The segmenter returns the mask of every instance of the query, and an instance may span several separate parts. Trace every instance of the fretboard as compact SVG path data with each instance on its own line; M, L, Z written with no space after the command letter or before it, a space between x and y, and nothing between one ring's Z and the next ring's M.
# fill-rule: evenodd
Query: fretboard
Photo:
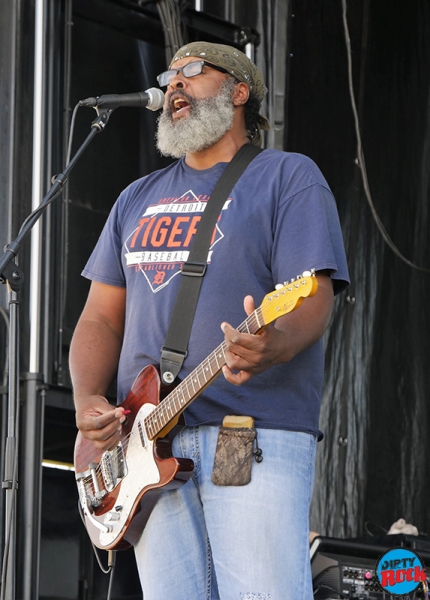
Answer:
M198 396L220 373L223 367L226 363L225 358L226 345L223 341L212 353L189 374L144 420L145 427L149 438L154 439L168 424L185 410ZM237 328L239 332L244 333L257 334L265 325L263 318L261 308L258 308Z

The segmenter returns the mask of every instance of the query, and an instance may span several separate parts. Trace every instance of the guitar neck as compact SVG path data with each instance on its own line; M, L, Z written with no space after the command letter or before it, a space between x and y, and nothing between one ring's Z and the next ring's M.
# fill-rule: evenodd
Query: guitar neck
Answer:
M149 438L153 439L165 428L180 415L221 372L222 368L226 363L225 358L226 344L223 342L201 363L145 418L145 424L147 433ZM239 332L244 333L256 334L265 326L261 306L248 316L242 324L237 328Z

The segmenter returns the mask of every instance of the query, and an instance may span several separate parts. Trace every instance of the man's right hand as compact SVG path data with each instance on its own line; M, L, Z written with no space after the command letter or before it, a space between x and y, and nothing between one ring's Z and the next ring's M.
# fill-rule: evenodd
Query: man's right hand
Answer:
M120 439L121 425L126 419L123 408L114 407L102 396L94 395L83 398L75 398L76 408L76 424L83 437L91 440L96 447L102 450L106 450L110 449L116 445Z

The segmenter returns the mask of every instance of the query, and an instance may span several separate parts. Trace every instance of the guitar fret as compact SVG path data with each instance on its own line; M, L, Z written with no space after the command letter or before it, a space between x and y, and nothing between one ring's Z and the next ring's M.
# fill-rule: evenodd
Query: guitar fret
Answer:
M199 370L199 379L200 387L202 387L207 383L207 379L203 365L198 368Z
M165 409L166 413L167 416L168 414L169 408L170 410L170 414L171 412L170 416L173 417L173 412L170 405L170 402L167 402Z
M177 393L175 393L174 396L174 404L175 412L179 412L181 405L180 400ZM178 406L177 404L178 401Z
M222 344L217 350L215 357L218 369L219 369L226 363L221 362L221 365L218 359L225 359L224 349Z
M168 401L164 409L164 414L163 412L164 419L163 426L164 426L169 422L173 415L173 413L169 414L170 405Z
M170 419L168 412L169 405L167 403L164 407L162 403L163 408L163 412L162 414L163 418L162 423L163 427L167 424Z
M190 383L188 378L187 377L184 381L186 386L187 395L190 400L192 396L192 394L189 386L189 382Z
M147 434L150 436L152 435L152 422L149 417L152 415L148 415L143 421L143 424Z
M158 415L158 417L156 421L156 428L157 430L161 430L163 428L164 420L164 407L161 403L161 405L159 405L157 409Z
M164 409L164 408L161 404L158 410L159 414L156 424L156 430L160 431L163 429L165 420Z

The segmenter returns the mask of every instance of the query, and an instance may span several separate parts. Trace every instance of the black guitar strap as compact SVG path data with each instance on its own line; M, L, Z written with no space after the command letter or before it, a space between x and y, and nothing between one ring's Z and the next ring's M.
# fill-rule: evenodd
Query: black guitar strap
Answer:
M198 298L203 277L206 271L208 254L212 235L218 217L230 193L249 164L263 150L251 144L245 144L239 150L228 165L217 183L204 211L194 238L191 250L188 259L182 266L180 285L173 309L167 334L161 352L161 376L164 383L171 384L178 374L187 355L187 349Z

